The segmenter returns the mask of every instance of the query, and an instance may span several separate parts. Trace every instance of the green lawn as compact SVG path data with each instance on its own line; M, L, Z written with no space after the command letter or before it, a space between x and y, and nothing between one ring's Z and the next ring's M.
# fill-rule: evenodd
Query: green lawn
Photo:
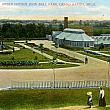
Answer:
M52 56L57 56L57 59L60 59L64 61L78 63L82 63L84 62L80 60L66 55L65 54L53 51L47 48L45 48L44 47L43 52ZM37 47L36 49L38 49L38 47L39 46L33 43L28 43L27 45L31 47Z
M110 51L110 46L104 46L104 49L101 49L100 53L102 51ZM99 46L95 46L95 47L90 48L90 50L97 51L99 51Z
M97 107L98 110L110 110L110 107Z
M63 48L67 49L71 51L83 51L84 49L85 48L76 47L64 46L60 46Z
M81 51L83 52L78 52L78 53L92 57L106 61L108 60L108 59L102 56L96 55L95 55L88 53Z
M69 56L62 53L57 52L47 49L49 48L44 48L44 53L46 53L52 56L57 56L57 58L63 60L64 61L78 63L82 63L84 62L80 60ZM57 49L56 48L56 50L57 50Z
M58 107L73 106L79 106L81 105L86 106L87 104L87 97L86 93L89 91L91 91L93 94L93 104L96 106L98 106L99 94L99 89L71 89L67 90L16 90L4 91L0 91L0 106L1 110L21 110L19 109L32 110L42 109ZM105 90L106 100L107 104L110 104L110 90L106 89ZM102 108L96 107L100 110L110 110L110 108Z
M39 62L44 61L49 61L49 59L37 53L32 53L34 52L28 49L22 49L20 50L13 52L15 53L10 54L6 55L8 54L4 55L6 54L0 54L0 61L7 61L12 60L12 57L14 57L14 60L17 61L26 61L35 60L35 57L37 57L36 61L37 59Z
M48 62L51 60L47 58L46 57L34 52L28 49L22 48L23 49L13 52L15 53L9 54L0 54L0 61L12 61L13 56L14 57L14 61L30 61L35 60L39 62ZM0 69L44 69L53 68L53 64L47 63L46 64L44 63L41 64L29 66L0 66ZM54 65L54 68L60 68L73 67L78 66L80 65L68 64L58 64ZM37 56L37 60L36 58Z

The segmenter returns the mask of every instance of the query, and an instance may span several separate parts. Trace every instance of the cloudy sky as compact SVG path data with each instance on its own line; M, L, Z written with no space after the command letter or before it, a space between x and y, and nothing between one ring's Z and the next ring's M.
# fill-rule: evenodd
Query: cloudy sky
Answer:
M97 19L101 20L108 19L110 18L110 10L109 5L110 7L110 0L0 0L0 19L63 19L64 16L68 16L70 20L71 19L75 20L84 19Z

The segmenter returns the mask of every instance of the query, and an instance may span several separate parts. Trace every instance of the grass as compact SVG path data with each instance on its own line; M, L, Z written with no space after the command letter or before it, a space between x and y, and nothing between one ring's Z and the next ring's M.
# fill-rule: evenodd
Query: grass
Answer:
M47 49L49 48L44 48L44 53L46 53L52 56L55 56L56 55L58 59L69 62L79 63L83 63L84 62L80 60L66 55L62 53L57 52Z
M84 62L80 60L66 55L65 54L53 51L47 48L45 48L44 47L43 52L52 56L57 56L57 60L58 59L69 62L79 63L83 63ZM27 45L31 47L37 47L36 49L38 49L38 47L39 46L33 43L28 43Z
M110 107L104 107L106 108L102 107L97 107L98 110L110 110Z
M49 59L44 56L34 52L31 50L23 48L20 48L22 49L14 52L15 53L9 54L0 54L0 61L12 61L13 56L14 57L14 61L30 61L35 60L39 62L48 62L51 60ZM53 68L53 65L48 63L47 64L43 63L41 64L29 66L0 66L0 69L46 69ZM80 65L70 64L58 64L54 65L54 68L60 68L73 67L78 66Z
M78 53L89 56L95 58L106 61L108 61L108 59L102 56L95 55L88 53L81 51L83 52L78 52Z
M101 49L100 53L102 51L110 51L110 46L104 46L104 49ZM95 47L90 48L90 50L97 51L99 51L99 46L95 46Z
M99 89L73 89L68 90L14 90L4 91L0 91L0 106L1 110L21 110L19 109L32 110L42 109L51 108L59 107L72 106L79 106L81 105L86 106L87 104L87 97L86 93L89 91L91 91L93 94L93 104L98 106L99 95ZM106 100L107 104L110 104L110 90L106 89L105 90ZM110 110L110 108L101 108L97 107L100 109L98 110Z
M4 44L8 46L13 46L11 47L15 46L13 47L24 48L22 46L18 44L14 44L14 42L4 42Z
M79 47L75 47L65 46L60 46L63 48L67 49L71 51L83 51L84 49Z
M43 61L44 62L45 61L49 61L49 59L37 53L32 53L34 52L28 49L23 49L19 50L14 52L15 53L10 54L6 55L8 54L2 54L4 55L0 54L0 61L8 61L12 60L12 57L14 57L14 60L17 61L25 61L36 60L40 62ZM34 58L37 56L37 59Z

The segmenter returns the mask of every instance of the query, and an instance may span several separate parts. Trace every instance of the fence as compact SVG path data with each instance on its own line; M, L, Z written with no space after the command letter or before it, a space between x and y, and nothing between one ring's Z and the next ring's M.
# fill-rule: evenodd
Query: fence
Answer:
M51 89L53 88L57 89L61 89L65 88L65 89L80 88L96 88L101 86L106 87L110 87L110 81L106 81L106 80L104 81L11 81L11 88L14 89Z

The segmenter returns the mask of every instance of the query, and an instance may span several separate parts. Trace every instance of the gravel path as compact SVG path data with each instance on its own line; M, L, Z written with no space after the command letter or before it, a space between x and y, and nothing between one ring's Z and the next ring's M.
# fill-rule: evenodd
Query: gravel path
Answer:
M76 67L65 68L55 69L55 74L56 80L61 80L63 81L68 80L106 80L104 79L108 80L108 63L105 61L100 60L95 58L89 57L88 58L88 64L86 64ZM52 80L53 82L53 69L36 69L32 70L30 69L24 70L20 70L16 69L18 70L0 70L0 87L5 87L9 85L10 84L10 80L41 80ZM85 56L86 55L82 55L78 53L64 49L60 48L57 48L57 51L64 53L72 57L75 57L83 60L84 62ZM53 50L55 50L55 48L51 46L52 42L39 40L40 41L31 41L34 42L37 44L44 43L44 47L47 47Z

